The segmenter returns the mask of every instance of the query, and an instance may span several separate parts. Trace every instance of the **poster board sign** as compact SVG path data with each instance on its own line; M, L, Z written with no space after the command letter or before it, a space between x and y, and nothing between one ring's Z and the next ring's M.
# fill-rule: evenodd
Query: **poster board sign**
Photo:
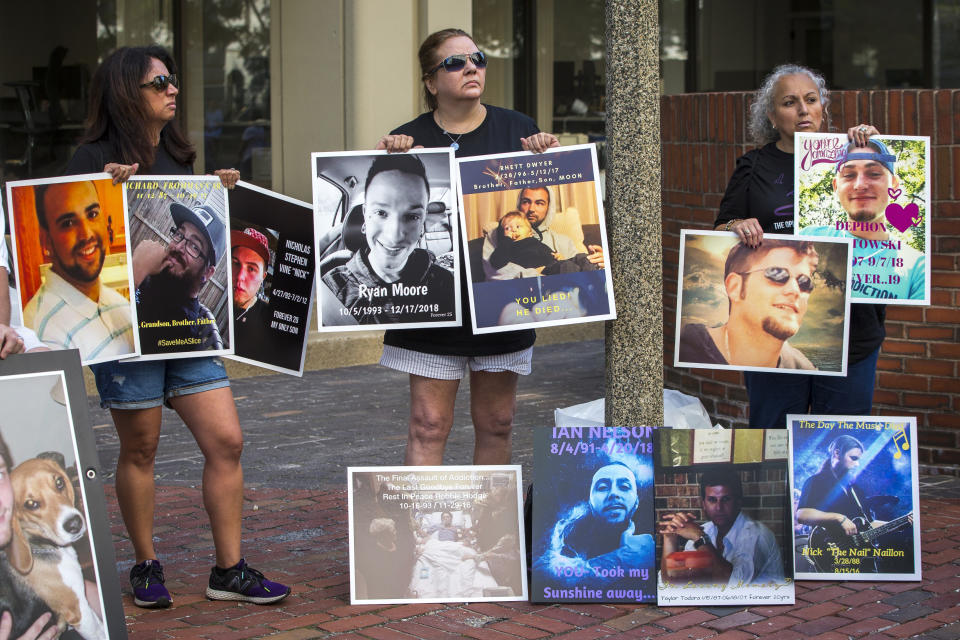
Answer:
M760 249L750 249L732 232L682 230L681 235L674 359L676 366L837 376L846 374L849 323L850 259L850 240L838 238L802 238L766 233Z
M794 543L797 578L820 580L917 581L921 579L917 426L914 417L835 416L791 415L786 418L792 435L790 463L791 488L794 496Z
M302 377L313 305L314 245L312 208L310 204L241 181L227 194L230 206L231 287L233 291L232 313L235 338L235 353L230 358L283 373Z
M656 601L656 574L653 511L653 440L651 427L558 427L536 429L534 435L533 525L532 537L532 601L543 603L652 603Z
M141 359L146 360L223 355L233 353L232 298L230 285L229 209L224 187L217 176L134 176L123 183L128 216L131 278L134 284Z
M590 144L551 149L544 153L518 152L458 159L460 208L463 213L462 239L469 283L469 293L474 333L490 333L540 326L553 326L614 319L616 315L595 145Z
M19 638L45 611L52 611L59 619L75 621L71 627L87 640L127 639L125 621L95 439L87 413L87 398L77 349L12 356L0 362L0 406L4 406L4 417L0 425L0 500L9 498L0 521L0 541L7 540L0 554L0 610L10 610L13 637Z
M452 182L455 176L453 149L416 149L404 154L388 154L384 151L312 153L311 166L318 271L316 282L319 307L319 331L347 331L460 326L459 252L456 247L458 219Z
M787 461L764 459L745 463L729 462L690 463L689 459L673 455L675 434L682 443L690 439L673 428L656 430L655 485L658 554L657 597L659 606L701 606L767 604L792 604L794 600L793 572L791 558L790 506L787 491ZM756 430L732 430L734 449L738 440L753 444ZM745 431L752 431L748 436L737 438Z
M877 302L894 305L926 305L930 303L930 273L931 251L929 222L932 202L930 196L930 137L873 135L865 148L858 147L843 134L797 133L796 144L799 152L795 153L794 228L799 235L848 238L852 240L852 302Z
M132 357L139 353L135 308L132 304L123 187L114 184L108 173L7 182L7 198L11 214L11 242L19 290L16 302L25 326L35 331L40 339L53 349L79 349L84 365Z
M517 465L492 466L396 467L348 467L348 492L351 604L380 604L428 602L522 601L528 600L525 546L522 528L521 468Z

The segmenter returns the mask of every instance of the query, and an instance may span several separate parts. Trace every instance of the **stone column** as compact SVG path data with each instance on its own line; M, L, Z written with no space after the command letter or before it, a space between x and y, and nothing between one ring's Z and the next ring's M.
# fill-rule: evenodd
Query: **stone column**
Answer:
M610 426L661 425L663 420L663 370L661 204L660 97L658 0L607 0L606 5L607 68L607 217L616 304L618 319L608 323L606 335L606 421Z

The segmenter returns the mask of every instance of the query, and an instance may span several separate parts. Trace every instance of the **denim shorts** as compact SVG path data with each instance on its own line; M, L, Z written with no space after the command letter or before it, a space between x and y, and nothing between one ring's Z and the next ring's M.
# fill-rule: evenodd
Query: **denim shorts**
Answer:
M120 409L145 409L169 404L169 398L197 393L230 386L222 359L213 357L188 358L130 362L114 361L91 365L103 408Z
M443 380L458 380L464 377L468 368L472 371L501 372L508 371L527 376L531 372L532 354L532 347L509 353L486 356L468 356L429 354L385 344L380 364L399 371L424 377Z

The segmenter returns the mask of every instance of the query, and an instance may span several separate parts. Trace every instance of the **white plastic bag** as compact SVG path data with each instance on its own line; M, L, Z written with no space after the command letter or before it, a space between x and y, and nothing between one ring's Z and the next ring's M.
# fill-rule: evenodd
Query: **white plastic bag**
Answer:
M605 398L595 400L565 408L555 408L555 427L605 427Z
M664 409L664 426L683 429L713 428L710 422L710 418L701 401L697 398L672 389L664 389L663 395Z

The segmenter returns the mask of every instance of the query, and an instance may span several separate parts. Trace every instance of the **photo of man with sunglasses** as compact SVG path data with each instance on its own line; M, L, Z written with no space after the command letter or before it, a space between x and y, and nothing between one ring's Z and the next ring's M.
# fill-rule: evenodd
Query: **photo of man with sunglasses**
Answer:
M817 369L807 356L788 342L800 330L814 289L814 276L820 259L813 242L784 240L765 236L761 245L753 249L739 242L728 252L724 266L723 288L727 296L729 314L726 323L712 327L702 323L688 322L680 331L677 362L684 362L742 367L805 370Z
M221 215L208 205L190 208L174 201L168 209L175 225L169 229L169 240L166 247L156 241L144 240L134 249L133 264L138 322L143 355L192 351L223 350L224 346L215 316L208 307L199 301L199 295L206 281L213 276L217 264L226 246L226 227Z

